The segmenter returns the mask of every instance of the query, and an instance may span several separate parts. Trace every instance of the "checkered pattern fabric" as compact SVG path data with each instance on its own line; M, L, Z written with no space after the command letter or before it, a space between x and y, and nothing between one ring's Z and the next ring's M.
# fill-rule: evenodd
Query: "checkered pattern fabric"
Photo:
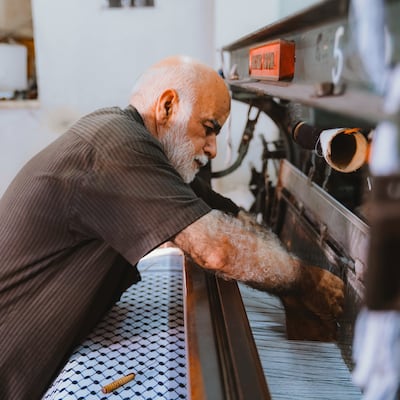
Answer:
M128 289L120 300L97 328L74 353L45 395L43 400L110 399L114 400L137 399L147 399L151 400L164 399L187 399L182 287L182 273L183 257L178 249L157 249L142 259L138 266L142 276L142 281ZM108 394L104 394L101 390L103 386L132 372L136 374L135 379Z

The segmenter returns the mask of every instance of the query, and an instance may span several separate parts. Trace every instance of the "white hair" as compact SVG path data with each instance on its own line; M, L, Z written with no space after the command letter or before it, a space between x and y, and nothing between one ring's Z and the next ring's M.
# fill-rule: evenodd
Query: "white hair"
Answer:
M150 110L152 106L156 103L158 98L162 92L168 89L172 89L177 92L180 102L181 111L186 115L191 115L196 96L195 85L199 78L199 72L192 63L184 62L177 65L158 65L154 66L140 76L134 85L131 92L131 99L135 98L135 104L140 104L140 107L145 110Z
M172 65L160 64L154 66L147 71L138 79L133 88L131 94L131 103L142 113L150 112L160 96L165 90L170 89L175 90L178 96L179 102L179 115L173 126L169 126L167 130L161 135L159 139L169 160L178 172L187 183L193 180L197 170L192 166L195 159L204 164L208 161L208 158L194 154L194 146L191 141L187 137L187 126L193 111L194 102L196 97L196 83L202 73L196 69L195 64L188 59L182 58L181 63Z
M164 133L159 140L163 147L167 157L186 183L190 183L194 178L199 169L194 167L193 168L193 163L196 159L201 165L206 165L208 161L208 157L204 155L195 154L195 149L193 143L187 136L187 127L191 114L191 110L187 104L185 104L174 125L170 127Z
M167 128L159 127L159 139L169 160L187 184L192 181L198 171L199 165L203 166L209 161L206 154L195 154L195 149L193 144L187 136L187 126L192 115L195 102L199 94L199 83L203 83L210 79L210 73L211 69L187 57L174 58L169 62L167 60L152 67L141 75L135 84L131 92L131 102L143 116L150 115L161 94L167 90L174 90L178 96L179 104L179 114L172 125Z

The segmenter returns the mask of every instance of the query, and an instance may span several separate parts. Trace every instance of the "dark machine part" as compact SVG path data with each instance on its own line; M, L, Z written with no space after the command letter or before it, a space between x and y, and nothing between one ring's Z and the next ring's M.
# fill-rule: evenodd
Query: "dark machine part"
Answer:
M232 99L236 100L249 105L247 122L238 149L238 156L234 163L229 167L221 171L216 171L211 173L211 178L220 178L226 176L236 170L242 163L248 151L250 143L254 136L254 131L259 118L260 113L263 112L275 123L279 130L281 143L285 151L285 158L296 163L297 155L293 148L293 142L290 137L290 134L288 130L288 116L287 109L285 104L281 104L274 99L255 95L243 95L243 93L237 93L233 90L232 95ZM252 120L250 116L253 109L257 109L257 114Z
M311 180L319 185L348 208L357 214L361 217L365 218L361 206L364 201L364 194L367 190L367 179L369 179L369 173L368 166L364 165L360 168L350 173L342 173L332 169L323 156L320 140L321 133L327 129L318 126L314 126L304 121L300 121L294 123L290 128L291 136L299 154L298 159L302 161L295 165L303 172L308 175ZM332 140L331 147L331 155L332 161L338 164L347 163L356 151L356 143L354 137L347 132L360 132L368 141L368 136L373 127L365 125L363 128L346 129ZM325 125L329 128L333 128L333 126Z
M371 238L369 252L369 266L366 281L367 290L366 295L366 302L369 308L374 310L391 309L399 310L400 306L400 270L399 266L400 250L399 244L400 232L400 174L395 174L391 176L375 176L372 182L373 190L368 201L369 201L372 212L370 213L371 231Z
M285 155L281 160L274 143L264 144L262 171L252 170L250 189L257 199L253 206L256 213L260 213L289 249L312 264L318 264L343 278L347 286L345 312L340 322L338 343L344 359L351 370L351 349L355 316L360 306L368 305L372 309L399 308L399 275L398 270L400 223L399 215L400 181L399 176L375 177L372 182L368 164L351 173L343 173L333 170L315 148L319 130L347 127L371 130L388 117L383 109L383 98L374 90L370 80L362 66L352 38L356 23L349 15L350 0L324 0L302 11L247 35L222 49L229 54L231 66L236 74L227 78L233 99L257 108L268 115L278 126ZM273 81L255 78L249 74L249 50L277 39L293 41L296 47L295 73L292 81ZM263 392L263 386L248 381L247 367L241 373L230 360L218 375L218 364L229 357L223 354L217 357L217 362L210 368L211 351L202 347L194 355L193 362L198 364L203 354L207 355L201 364L205 372L213 371L194 385L198 393L201 385L207 386L215 393L215 382L226 381L229 387L237 387L224 377L228 372L251 388L258 388ZM385 0L387 20L385 29L393 44L390 64L399 64L400 27L399 23L400 5L399 0ZM239 348L254 350L253 342L256 331L245 333L232 347L221 341L221 348L234 355ZM217 278L218 289L208 287L199 291L199 303L204 304L204 295L225 297L225 290ZM235 305L230 313L224 311L213 318L214 324L226 323L229 314L235 318L243 308ZM321 374L325 374L335 382L334 391L340 386L334 369L327 369L321 354ZM240 315L240 319L227 329L236 340L238 329L246 325L246 316ZM271 162L280 161L278 183L269 179ZM307 138L297 136L306 126L299 127L294 139L292 135L292 129L299 120L308 125ZM209 342L213 329L204 335L204 320L189 325L203 328L197 339ZM239 398L243 399L268 398L265 394L232 397L228 396L213 397L224 399ZM254 365L253 377L261 378L259 359L247 365ZM207 304L200 311L212 312L215 308ZM256 352L264 359L262 347L257 343ZM233 305L233 298L228 298L220 304ZM320 396L315 384L315 398L334 398ZM309 378L314 382L316 373L313 369ZM240 366L244 365L242 355L237 358ZM196 283L188 280L189 286L200 287ZM268 340L266 352L274 346ZM275 198L270 212L269 206L271 197ZM196 314L190 308L188 314L193 318ZM195 369L193 376L203 376ZM206 397L192 396L193 400ZM213 330L221 333L220 327ZM272 383L269 387L274 394ZM350 398L343 394L340 398ZM267 372L264 377L269 381Z
M272 178L272 176L277 176L279 169L279 161L287 157L287 150L285 147L285 142L281 139L268 142L265 139L263 135L260 135L263 146L262 163L262 168L260 173L253 166L251 172L250 189L255 198L254 202L249 211L258 216L257 217L258 221L267 224L269 223L274 202L275 188L275 183ZM275 171L270 171L272 167Z
M249 210L258 216L258 220L269 224L272 211L275 183L271 178L271 167L277 172L279 168L279 160L284 159L288 160L308 176L311 181L319 185L348 208L362 217L364 212L361 206L364 199L363 195L367 185L368 168L365 166L354 172L344 174L331 169L321 154L321 148L319 144L319 135L323 130L336 127L331 119L327 118L322 127L314 126L307 122L294 119L293 110L298 106L282 100L278 101L269 97L248 95L248 98L242 93L233 92L233 99L249 104L248 118L253 107L259 109L256 118L248 119L239 148L239 156L232 166L222 171L211 173L211 178L217 178L225 176L237 169L242 163L247 153L250 141L252 140L260 112L264 112L277 126L279 131L279 140L268 142L261 136L263 145L262 168L259 172L252 166L249 187L256 199ZM346 157L342 152L348 148L347 144L353 139L344 135L339 137L335 143L336 149L340 150L338 157ZM366 136L371 129L365 124L360 131ZM345 119L338 122L350 122Z
M340 323L339 345L351 370L351 340L353 336L354 320L360 306L368 305L372 309L399 308L399 276L398 269L400 226L399 212L400 186L399 177L394 175L372 179L368 164L351 173L343 173L333 170L315 149L319 129L350 127L371 130L382 121L390 119L383 108L384 98L374 88L373 83L364 68L353 37L357 23L349 14L350 0L324 0L310 7L251 33L222 48L223 52L229 53L231 66L236 73L227 79L233 99L256 107L267 114L278 126L286 156L280 162L278 181L272 188L269 179L269 164L277 154L271 154L275 149L269 143L263 155L263 167L260 172L253 169L250 189L256 197L254 209L260 212L289 249L313 264L318 264L343 277L347 289L345 313ZM278 39L295 42L295 72L292 80L278 81L257 78L250 75L248 50ZM385 33L392 43L389 63L393 66L400 62L400 27L399 23L400 5L399 0L385 0L384 4L386 15ZM299 121L303 121L310 126L307 139L292 139L292 127ZM335 369L321 368L332 380L336 380ZM267 207L273 189L274 202L270 214ZM257 351L262 354L263 349L257 345ZM215 319L225 321L225 315ZM213 380L208 376L207 384ZM400 127L398 119L394 123Z
M358 127L365 136L373 129L374 125L361 119L352 119L348 117L339 116L323 110L317 109L298 103L264 95L258 92L245 91L234 84L231 88L233 99L257 108L266 114L276 125L279 131L279 147L285 154L284 158L288 160L305 174L309 176L310 180L321 186L348 208L362 216L363 210L361 206L363 202L363 194L367 187L368 166L365 166L354 172L345 174L331 169L322 156L320 147L318 143L319 134L324 130L343 127ZM252 208L256 214L268 209L263 205L269 201L262 199L262 193L267 196L273 195L273 188L274 182L268 182L269 177L262 172L268 167L270 160L277 159L276 153L270 153L275 144L264 144L264 150L262 158L262 171L256 171L252 168L252 175L249 189L254 192L256 180L259 187L257 191L256 200ZM244 151L239 151L243 156L235 162L236 168L241 164L248 148L247 138L243 144ZM212 178L229 174L234 169L230 168L221 175L213 173ZM268 222L269 212L261 218L264 222ZM257 121L252 119L251 126L253 132ZM338 140L338 148L342 145Z
M318 150L317 146L319 139L319 137L323 129L316 127L311 126L307 124L307 123L303 121L299 121L293 126L292 131L292 137L295 142L299 144L302 148L310 150Z
M372 128L368 130L359 128L344 128L338 129L338 133L332 141L332 155L333 159L337 164L346 163L354 153L356 149L356 143L353 133L360 133L367 139L369 133ZM304 121L300 121L295 123L291 130L291 138L304 149L314 150L318 153L322 152L320 138L325 129L315 126L311 126Z
M234 163L229 167L221 171L213 172L211 175L212 178L220 178L226 176L234 171L240 166L248 151L249 146L254 134L255 127L257 123L261 110L258 108L257 113L254 119L250 119L250 115L253 107L254 106L250 105L248 112L247 122L242 136L238 150L238 156Z
M314 265L319 265L341 277L348 283L346 297L345 309L339 325L338 340L345 361L351 368L351 342L353 335L355 317L361 306L364 295L364 287L359 278L358 268L364 269L367 264L367 256L366 252L369 238L369 227L360 219L319 186L309 181L308 177L287 161L282 160L279 178L276 189L276 201L271 219L271 227L288 249L305 261Z

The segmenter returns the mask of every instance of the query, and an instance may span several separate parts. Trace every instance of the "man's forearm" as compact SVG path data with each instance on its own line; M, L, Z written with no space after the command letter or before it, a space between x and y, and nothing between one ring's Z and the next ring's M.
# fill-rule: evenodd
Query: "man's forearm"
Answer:
M197 263L203 267L214 271L223 278L239 280L258 289L270 292L305 308L323 320L331 320L341 314L343 308L344 294L344 284L341 279L328 271L316 266L306 265L283 247L277 236L257 224L245 215L234 218L219 211L213 210L186 228L174 238L174 242Z
M225 278L239 280L247 283L252 286L278 294L283 294L295 290L297 281L301 272L298 260L283 247L278 239L273 233L259 229L255 231L252 226L219 211L213 210L192 224L177 235L174 241L185 252L191 256L195 262Z

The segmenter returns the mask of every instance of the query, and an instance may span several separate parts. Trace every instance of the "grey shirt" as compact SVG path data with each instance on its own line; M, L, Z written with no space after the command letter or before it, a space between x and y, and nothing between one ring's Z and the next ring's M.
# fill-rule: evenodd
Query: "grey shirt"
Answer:
M146 130L140 116L131 106L124 110L116 107L99 110L82 118L65 133L27 163L13 181L0 202L0 399L39 399L76 344L97 322L119 297L124 289L139 279L135 265L142 256L180 231L210 210L209 206L195 195L169 163L159 142Z

